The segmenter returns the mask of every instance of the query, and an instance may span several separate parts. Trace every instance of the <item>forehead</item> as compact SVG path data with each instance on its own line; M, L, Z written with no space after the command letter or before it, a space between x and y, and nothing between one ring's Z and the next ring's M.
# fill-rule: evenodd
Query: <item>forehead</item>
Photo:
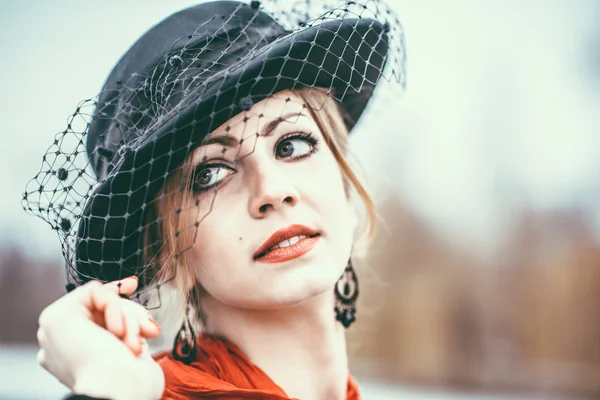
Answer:
M301 113L305 107L305 102L297 93L290 90L286 90L277 93L255 104L247 111L242 112L230 119L210 134L211 136L228 133L244 131L250 129L260 131L264 125L285 115L291 113ZM294 122L294 119L289 119L289 122Z

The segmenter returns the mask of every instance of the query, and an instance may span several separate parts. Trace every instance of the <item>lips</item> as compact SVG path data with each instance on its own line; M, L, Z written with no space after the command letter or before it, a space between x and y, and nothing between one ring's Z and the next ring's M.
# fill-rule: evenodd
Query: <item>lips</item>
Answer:
M318 231L303 225L295 224L279 230L272 234L258 249L254 254L254 261L270 263L281 262L298 257L309 251L315 246L319 239L320 235ZM282 244L284 246L278 247L283 242L287 242Z

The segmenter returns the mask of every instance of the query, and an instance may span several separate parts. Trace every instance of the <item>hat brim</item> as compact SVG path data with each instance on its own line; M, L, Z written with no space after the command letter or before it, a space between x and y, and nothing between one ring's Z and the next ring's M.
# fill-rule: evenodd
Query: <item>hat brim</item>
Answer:
M349 19L328 21L284 36L265 46L248 58L240 60L212 79L197 96L192 96L169 117L162 120L160 125L152 127L145 140L123 157L109 176L96 188L82 214L76 240L75 259L79 282L95 279L110 281L139 273L142 259L142 242L147 204L151 203L165 183L169 175L208 134L244 109L238 100L248 97L255 103L283 90L310 87L333 89L332 94L345 108L345 123L350 132L365 108L385 66L388 52L388 34L384 25L373 19Z

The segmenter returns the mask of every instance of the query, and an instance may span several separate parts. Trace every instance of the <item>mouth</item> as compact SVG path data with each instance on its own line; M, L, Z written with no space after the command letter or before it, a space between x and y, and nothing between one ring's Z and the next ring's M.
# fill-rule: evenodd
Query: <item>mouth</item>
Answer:
M285 261L302 256L311 250L317 243L320 237L320 233L314 229L301 225L295 224L277 231L270 236L259 248L254 255L254 260L258 262L269 263L276 263Z

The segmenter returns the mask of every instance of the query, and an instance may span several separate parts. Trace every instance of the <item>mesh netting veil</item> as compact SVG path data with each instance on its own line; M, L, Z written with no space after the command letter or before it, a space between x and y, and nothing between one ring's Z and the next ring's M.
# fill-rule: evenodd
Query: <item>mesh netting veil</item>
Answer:
M159 273L164 262L182 257L191 248L198 245L195 237L218 194L218 186L203 190L201 196L197 189L219 173L218 169L200 171L191 167L195 149L217 129L244 131L238 142L256 142L262 135L246 117L237 124L249 124L241 129L228 125L228 120L266 99L279 97L284 102L302 102L302 107L317 112L328 100L338 104L347 131L354 127L381 79L404 86L404 40L401 26L394 12L379 0L346 1L304 1L285 2L285 12L277 1L219 2L203 3L172 15L147 31L125 54L113 69L99 94L80 103L69 119L65 130L58 133L42 160L40 171L27 185L23 198L23 208L44 220L58 233L66 263L68 286L75 287L95 278L106 282L134 275L141 279L135 298L149 308L160 307L160 296L157 304L144 304L144 295L176 277ZM235 156L237 163L253 151L238 151ZM282 116L259 115L277 121ZM303 96L289 96L290 91L301 92ZM232 151L229 146L223 146L223 152Z

